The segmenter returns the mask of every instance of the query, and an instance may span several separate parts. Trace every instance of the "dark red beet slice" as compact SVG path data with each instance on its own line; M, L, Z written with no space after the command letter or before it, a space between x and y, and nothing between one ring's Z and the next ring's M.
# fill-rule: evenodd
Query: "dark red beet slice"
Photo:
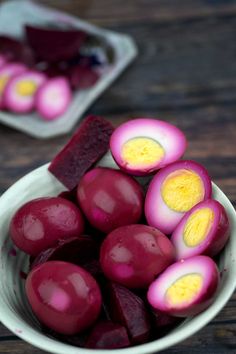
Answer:
M65 191L61 192L58 196L59 197L66 199L72 202L77 205L78 205L77 198L77 188L72 189L74 190L69 191Z
M119 323L126 327L132 344L138 344L146 342L149 338L151 327L150 319L149 314L142 299L131 291L124 287L115 283L110 283L108 287L110 299L109 300L109 307L110 314L112 321Z
M131 344L130 343L127 332L125 327L115 323L106 321L108 322L101 322L96 325L93 329L86 343L85 347L89 348L98 349L115 349L127 347Z
M155 328L163 328L172 327L176 324L179 323L180 318L171 316L162 312L157 310L153 310L152 313L153 318L153 322L155 326Z
M71 139L52 161L49 167L49 171L70 190L76 187L80 179L88 169L92 167L107 151L109 147L109 140L113 130L112 125L107 121L101 117L95 116L88 116L83 122Z
M78 65L73 67L69 70L68 77L70 83L72 88L75 89L86 89L92 87L98 80L100 76L96 71L91 68L84 66L83 66Z
M87 270L98 282L99 284L101 277L103 280L103 273L100 265L99 260L93 259L83 264L83 268Z
M92 237L85 235L81 236L75 237L65 240L60 240L57 246L53 248L50 248L45 251L41 252L34 260L31 265L31 269L38 265L46 262L47 261L57 260L69 262L82 266L87 267L89 272L89 267L91 268L91 272L93 271L94 273L98 272L99 265L93 264L93 268L91 263L95 261L98 257L99 247L96 241L92 239Z
M85 41L86 33L82 31L74 29L62 30L64 29L53 29L34 27L29 25L25 25L25 31L27 40L30 45L41 59L49 61L54 61L65 60L70 58L74 56L78 51L81 45Z
M174 317L157 310L151 309L152 329L152 333L153 339L159 338L165 335L183 321L183 318Z
M4 55L10 61L18 61L25 64L29 66L32 66L35 62L34 54L31 48L26 44L12 37L4 36L6 35L1 35L0 38L0 53Z

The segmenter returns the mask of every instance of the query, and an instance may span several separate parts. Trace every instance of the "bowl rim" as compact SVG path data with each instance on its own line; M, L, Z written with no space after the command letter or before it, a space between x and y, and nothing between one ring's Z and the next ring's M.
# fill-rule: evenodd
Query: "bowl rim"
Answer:
M113 350L93 349L82 348L63 343L51 338L44 334L40 333L29 325L24 323L4 305L5 303L0 296L0 321L11 331L19 337L34 346L51 353L62 354L93 354L97 353L110 354L114 354L114 352L118 354L144 354L151 353L167 349L183 341L196 333L209 323L222 309L226 304L232 295L236 287L236 266L230 274L230 278L231 282L228 281L224 290L221 295L208 309L191 319L192 325L185 328L180 325L176 334L174 330L162 338L143 344L133 347ZM14 194L16 189L25 188L25 184L30 184L34 178L35 174L44 175L45 172L51 175L47 170L49 163L35 169L24 176L15 183L0 196L0 211L3 203L7 201L8 197ZM221 196L227 205L227 211L231 224L232 230L234 230L236 236L236 212L233 206L227 197L216 184L212 182L213 189L216 196ZM231 237L232 247L234 251L234 256L236 256L236 238ZM60 188L64 188L52 175L53 182L58 184ZM16 329L25 327L21 331ZM105 161L108 168L109 162Z

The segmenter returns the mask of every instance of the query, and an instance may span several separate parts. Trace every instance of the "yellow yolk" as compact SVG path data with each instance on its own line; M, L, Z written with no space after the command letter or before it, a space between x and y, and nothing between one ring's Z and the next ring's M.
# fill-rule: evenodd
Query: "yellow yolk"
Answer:
M127 162L131 166L148 166L153 164L163 159L165 152L162 146L156 141L150 138L144 137L140 137L131 139L122 145L122 159Z
M9 78L8 76L4 76L4 75L0 77L0 93L1 93L3 92Z
M188 219L183 231L184 239L185 244L189 247L194 247L201 243L206 237L208 234L213 223L214 219L214 215L213 211L209 208L203 208L194 212Z
M21 95L22 96L32 96L35 92L37 88L37 86L35 82L30 80L23 80L25 81L21 81L16 84L16 90L17 94Z
M182 169L172 173L165 179L162 185L161 190L162 197L167 206L171 209L178 212L185 212L189 210L198 203L203 200L204 194L204 188L203 183L201 179L194 171Z
M194 274L189 274L184 276L180 278L171 285L166 292L166 299L170 305L180 305L184 303L189 303L193 301L200 291L202 287L203 283L203 280L201 275L197 273L192 273Z

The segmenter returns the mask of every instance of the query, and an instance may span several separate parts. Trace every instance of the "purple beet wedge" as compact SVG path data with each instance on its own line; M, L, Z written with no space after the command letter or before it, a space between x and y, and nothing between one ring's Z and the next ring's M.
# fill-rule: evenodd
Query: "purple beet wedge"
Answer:
M64 148L63 148L53 160L49 167L49 171L63 184L70 190L76 187L81 178L88 169L90 168L106 153L109 148L109 140L113 130L112 125L107 121L101 117L95 116L88 116L83 122Z
M16 61L24 64L29 67L33 66L35 62L35 56L33 51L32 48L22 41L19 40L13 37L11 37L4 35L0 35L0 52L7 60L12 61Z
M81 235L81 236L69 238L70 239L59 240L58 244L54 247L48 249L42 252L36 257L31 265L31 269L45 262L54 260L61 261L70 262L82 266L86 266L86 264L92 268L91 262L97 260L99 251L97 242L91 237L86 235Z
M87 36L85 32L75 29L57 29L43 28L26 25L25 30L26 38L29 44L33 49L39 58L51 62L56 62L60 60L65 60L69 59L75 55L78 51L81 45L85 40Z
M68 77L72 88L75 89L87 89L95 85L98 80L100 75L93 69L92 68L80 66L78 65L79 66L72 67L69 71Z
M126 327L132 344L138 344L145 343L149 338L151 327L149 314L142 299L138 296L126 288L122 286L115 283L110 283L108 286L109 291L110 303L109 307L110 314L112 321L119 323Z
M93 329L86 343L85 347L93 349L115 349L122 348L130 346L130 343L126 328L118 324L109 321L99 322Z

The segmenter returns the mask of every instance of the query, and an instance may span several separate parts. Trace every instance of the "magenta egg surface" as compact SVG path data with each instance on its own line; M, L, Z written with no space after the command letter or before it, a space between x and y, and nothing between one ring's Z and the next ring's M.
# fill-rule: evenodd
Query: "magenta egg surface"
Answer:
M141 186L131 177L120 171L108 168L102 168L98 167L91 170L84 175L78 184L77 195L80 206L90 224L99 230L107 233L120 226L136 223L140 220L142 214L144 198Z
M224 208L218 201L209 199L198 204L185 214L171 236L171 240L176 250L176 259L179 260L202 254L212 257L218 254L222 250L229 238L229 222L228 217Z
M35 71L27 71L14 76L8 81L3 97L4 105L7 109L15 113L27 113L33 110L35 105L35 99L36 93L41 86L46 80L45 75L39 72Z
M166 234L171 234L174 230L186 212L187 212L195 205L202 201L211 198L212 190L211 180L205 168L194 161L188 160L183 160L172 163L160 170L153 178L148 188L145 201L145 214L148 224L157 228Z
M155 278L155 277L174 261L175 257L175 251L173 246L169 239L160 231L152 227L145 225L138 224L134 225L122 226L111 232L103 241L100 253L100 261L104 274L110 279L129 288L146 288Z
M27 277L25 286L27 298L36 317L45 325L51 329L60 333L70 335L78 333L93 324L96 320L100 312L101 306L101 295L100 290L94 278L86 271L80 267L71 263L56 261L51 261L40 265L33 269Z
M179 261L170 266L150 285L147 296L149 303L156 309L177 317L184 317L193 316L205 310L213 302L219 283L219 273L216 263L209 257L202 255Z
M113 133L110 140L110 149L113 157L122 170L134 175L146 175L151 173L182 157L186 148L186 138L182 131L173 125L164 121L148 118L138 118L121 124Z
M57 77L48 80L41 86L36 95L36 99L35 103L37 111L43 119L51 121L56 119L63 115L69 106L71 102L72 98L72 92L69 83L67 79L63 77Z
M27 69L23 64L17 63L10 63L3 65L4 66L0 68L0 107L4 107L3 96L6 86L8 82L13 76L21 73L27 70Z
M80 210L71 202L59 197L45 197L32 200L20 207L14 215L10 224L10 234L12 239L16 246L28 254L33 256L37 256L41 252L46 249L55 245L58 240L80 235L84 229L84 221Z

